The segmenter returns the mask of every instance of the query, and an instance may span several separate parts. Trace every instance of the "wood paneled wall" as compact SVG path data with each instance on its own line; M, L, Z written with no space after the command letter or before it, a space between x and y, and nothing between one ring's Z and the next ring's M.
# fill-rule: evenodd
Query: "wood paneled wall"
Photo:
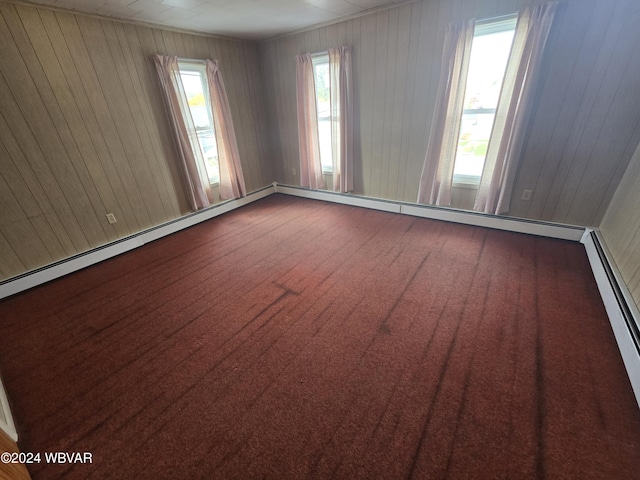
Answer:
M503 15L545 0L422 0L258 44L175 32L0 1L0 279L11 277L183 215L187 210L163 104L149 55L156 53L176 54L184 57L220 59L229 95L248 191L276 181L299 184L294 55L344 44L353 46L356 119L355 194L413 202L417 194L437 90L445 24L472 17L480 19ZM563 0L550 38L539 95L516 180L511 216L598 227L640 138L640 3L635 0ZM524 188L534 190L530 201L520 200ZM104 214L113 212L119 222L109 225Z
M259 79L258 51L255 43L187 34L37 8L0 3L0 279L10 277L107 243L182 215L188 211L163 102L150 55L159 53L191 58L213 58L219 60L227 89L248 192L273 182L265 131L264 95ZM118 222L110 226L105 213L114 213Z
M511 215L588 226L598 225L640 138L640 55L640 3L635 0L563 0L550 38L536 110L532 119L514 190ZM535 0L423 0L331 25L263 42L260 48L262 67L269 93L268 102L277 181L299 185L294 55L345 44L353 47L356 122L355 193L368 196L414 202L423 165L436 95L444 33L447 23L469 18L484 19L512 13L525 6L542 2ZM534 190L530 201L520 200L524 188Z
M640 140L640 40L640 3L635 0L569 0L563 8L551 42L545 78L516 186L512 213L517 216L546 219L577 225L598 226ZM525 187L535 190L531 202L522 202L519 196Z
M640 146L638 146L626 172L613 198L601 224L601 232L606 245L610 251L619 270L636 304L640 309Z

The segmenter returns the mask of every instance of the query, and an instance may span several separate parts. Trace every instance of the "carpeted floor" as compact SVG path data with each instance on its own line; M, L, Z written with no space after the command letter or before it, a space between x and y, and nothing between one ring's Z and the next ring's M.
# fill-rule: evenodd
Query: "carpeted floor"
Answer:
M92 464L55 465L44 462L28 466L34 479L169 479L338 478L345 479L464 478L635 479L640 471L640 414L581 244L427 220L273 194L268 198L41 287L0 302L0 370L12 404L23 452L91 452Z

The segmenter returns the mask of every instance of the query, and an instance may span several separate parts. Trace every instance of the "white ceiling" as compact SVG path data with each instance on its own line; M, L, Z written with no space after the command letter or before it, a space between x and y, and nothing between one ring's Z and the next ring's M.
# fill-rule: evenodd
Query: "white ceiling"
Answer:
M128 20L152 23L170 27L255 40L263 39L298 30L314 25L335 21L342 17L360 14L368 10L382 8L412 0L30 0L30 2L76 11Z

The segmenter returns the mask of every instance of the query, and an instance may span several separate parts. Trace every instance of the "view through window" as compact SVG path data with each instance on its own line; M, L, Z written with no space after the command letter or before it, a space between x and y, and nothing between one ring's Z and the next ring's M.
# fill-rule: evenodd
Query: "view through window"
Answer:
M210 184L219 184L220 177L219 172L218 153L211 105L207 82L205 64L179 62L180 74L195 127L198 141L205 163Z
M478 186L481 177L494 121L496 109L512 44L517 19L515 17L495 22L477 24L474 33L464 103L464 107L454 168L454 185L463 185Z
M318 130L321 162L323 173L331 173L333 168L332 153L331 130L330 80L329 73L329 59L328 55L318 55L313 57L315 80L316 104L318 119Z

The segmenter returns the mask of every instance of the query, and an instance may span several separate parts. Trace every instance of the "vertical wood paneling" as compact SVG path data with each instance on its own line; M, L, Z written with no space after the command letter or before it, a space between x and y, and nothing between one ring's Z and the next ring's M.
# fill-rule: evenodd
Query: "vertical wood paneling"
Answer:
M145 66L150 63L148 59L150 55L140 55L141 47L136 36L128 36L126 30L132 26L115 23L105 25L105 31L109 30L109 26L113 26L115 37L111 38L114 45L119 45L122 56L122 70L123 79L130 78L130 99L133 93L132 104L132 111L138 127L148 166L150 190L155 189L160 202L156 204L154 223L160 222L169 215L179 215L177 203L173 201L164 176L158 163L162 156L162 151L158 139L158 132L152 117L153 110L150 105L157 104L144 86L152 85L152 78L147 76L148 72ZM134 51L140 53L134 58Z
M415 5L421 7L415 14L418 21L415 25L417 39L415 67L409 66L414 86L414 93L408 100L406 114L406 125L402 128L409 130L403 136L403 143L407 143L407 168L404 180L404 201L415 201L418 193L418 183L422 170L427 147L433 109L435 102L435 96L430 93L435 87L437 91L437 83L440 71L440 59L442 46L438 43L438 22L447 5L442 5L438 2L423 2Z
M34 47L47 78L51 80L51 85L64 115L70 134L77 145L80 157L75 159L81 172L84 163L91 178L82 181L89 186L96 216L105 211L113 212L124 220L116 206L119 202L111 186L94 138L91 134L91 122L87 117L87 112L82 112L76 86L73 81L75 68L66 48L60 48L63 42L57 21L51 11L39 11L25 9L19 12L28 31ZM99 222L108 238L116 238L118 234L127 234L126 223L122 222L110 225Z
M386 43L386 60L387 64L384 70L385 74L385 94L381 96L384 100L383 117L383 128L381 137L382 143L380 150L381 158L386 158L390 160L386 162L382 161L380 171L382 179L386 177L387 181L381 183L382 188L380 194L381 198L395 198L396 189L394 185L397 183L397 173L394 177L394 170L397 172L397 157L391 157L391 147L394 139L393 135L394 131L393 125L394 121L393 114L395 108L396 102L395 92L399 89L395 81L400 74L397 69L398 55L399 14L399 9L391 9L386 19L388 35Z
M158 187L159 193L166 215L175 217L187 208L180 204L181 195L176 195L176 184L173 180L179 178L176 162L170 160L164 152L173 152L173 144L169 128L165 123L156 121L157 118L162 118L165 113L162 102L158 102L159 94L155 69L149 57L158 51L149 29L141 28L131 25L121 25L123 31L119 35L123 49L128 49L129 55L129 67L136 80L136 87L143 113L144 121L149 133L152 149L151 163L153 163L154 177Z
M130 71L126 63L125 54L120 45L113 22L102 21L94 23L86 21L87 27L80 27L87 39L89 30L102 32L104 39L100 36L94 43L88 43L96 53L91 53L94 65L105 94L110 98L110 112L114 119L122 142L127 146L125 154L141 194L142 206L148 215L148 224L142 224L143 228L159 223L165 218L162 203L157 201L160 195L154 180L156 170L149 160L153 153L153 148L147 132L142 111L139 103L141 99L141 91L136 91L134 86L135 70ZM118 75L107 75L107 72L114 72ZM103 57L108 57L111 61L105 61ZM114 79L112 84L107 79ZM103 49L105 45L109 48Z
M284 106L285 114L284 116L285 122L283 126L287 127L283 139L285 147L282 157L287 159L284 165L287 178L292 182L299 183L299 166L297 160L298 151L297 128L297 124L296 120L297 116L295 90L295 78L296 66L294 56L305 51L299 48L296 41L293 37L288 37L283 45L284 49L281 59L279 73L284 73L287 80L283 87L285 89L287 101ZM292 174L295 170L297 174Z
M556 27L557 36L550 46L547 59L549 65L527 147L523 155L523 164L514 194L513 215L577 224L597 226L630 157L629 142L638 143L638 112L630 112L621 104L614 105L624 78L638 78L640 71L634 56L640 36L640 25L636 5L626 0L604 2L596 1L568 2L560 13ZM518 200L523 188L532 188L534 192L531 203ZM638 88L628 93L625 99L629 102L637 104ZM560 99L557 94L558 90L566 92ZM545 132L545 126L553 131Z
M399 162L397 190L397 198L406 201L411 201L418 195L407 189L407 178L411 173L411 148L410 150L411 139L414 134L413 130L414 126L409 115L407 113L412 111L412 105L416 96L420 89L416 89L416 66L418 59L418 49L420 32L421 8L421 4L411 4L409 13L410 17L408 32L409 36L409 44L407 48L407 65L404 89L404 103L402 113L400 117L402 123L398 140L399 144Z
M640 243L638 239L640 235L640 189L640 146L638 146L633 157L602 221L601 232L607 246L611 252L615 262L635 301L636 306L640 307Z
M13 194L8 184L2 179L0 179L0 204L3 207L0 216L0 220L4 224L11 225L11 228L6 231L3 239L7 244L0 246L0 251L7 251L7 261L8 265L4 265L2 269L8 269L23 265L32 266L37 266L37 262L50 262L52 259L47 250L43 246L41 241L28 218L25 218L24 212L19 203ZM25 244L28 248L12 255L8 250L7 246L14 243ZM37 252L37 256L26 254L32 251Z
M397 41L394 54L395 62L393 67L395 91L391 99L391 114L389 132L389 158L395 160L388 163L388 186L386 194L387 198L403 198L403 186L400 181L406 168L405 161L401 156L402 133L406 94L407 89L408 66L410 50L409 45L411 32L411 28L400 28L404 25L410 25L412 5L406 5L397 10L398 14L395 24Z
M150 224L148 214L144 208L141 195L116 124L116 119L112 116L110 108L110 99L101 83L113 84L118 78L113 78L112 71L102 65L112 63L106 44L99 48L100 42L91 40L102 31L88 31L89 42L85 42L80 26L87 19L63 14L57 14L58 21L70 54L75 64L79 81L86 93L88 101L88 108L94 112L97 130L95 134L104 141L108 152L108 162L105 166L108 170L109 177L119 190L116 195L124 200L120 204L122 212L121 219L130 229L139 230ZM99 68L96 72L91 56L93 54L100 54L104 57L98 61ZM113 100L119 106L123 105L116 87L112 87L116 94ZM95 28L99 27L98 20L90 19ZM100 73L106 77L100 82ZM90 51L94 43L94 52ZM95 48L102 51L96 53Z
M68 253L88 248L89 244L76 216L81 208L86 197L78 188L78 181L50 118L17 46L18 42L13 41L12 34L23 34L15 9L10 6L1 10L5 19L0 19L0 43L7 45L3 49L4 66L12 75L3 74L0 80L0 91L5 92L0 97L0 106L9 129L8 133L25 153L22 160L28 162L47 192L62 224L61 238ZM39 114L28 124L23 115L25 109ZM48 154L54 155L57 161L49 164L44 157ZM6 18L13 22L13 32L10 32ZM73 200L76 193L78 202L74 204ZM29 41L23 38L22 42Z
M578 11L572 13L572 22L564 21L560 27L552 30L556 35L548 45L556 54L548 67L550 73L544 86L538 108L536 120L530 132L531 140L524 156L520 172L520 183L516 182L516 191L535 188L533 202L521 202L519 198L514 198L515 204L511 206L517 211L522 212L522 216L542 217L546 204L554 206L558 197L552 198L549 190L556 177L561 175L563 146L569 137L570 130L559 126L570 124L576 117L588 80L588 75L583 74L591 62L591 56L597 52L599 47L594 42L604 34L611 14L610 9L600 11L594 7L594 2L587 1ZM579 46L572 44L571 39L579 37L582 31L591 32L582 38ZM539 138L548 138L546 142L535 141ZM577 48L578 54L572 54ZM545 200L535 201L539 198Z
M67 99L55 95L52 87L64 82L57 70L50 72L52 76L50 82L43 70L42 59L51 55L48 41L41 25L36 24L36 28L30 31L24 27L29 23L21 19L17 11L9 10L5 16L10 29L28 73L24 83L20 85L11 82L14 94L19 100L22 111L35 108L42 111L38 122L31 122L32 130L39 141L45 138L50 142L42 148L43 153L57 159L53 164L61 167L53 171L67 198L74 215L73 219L80 228L83 238L76 237L76 249L99 245L105 233L103 226L96 218L95 213L96 208L101 208L101 202L97 195L96 189L87 166L83 161L76 141L72 134L63 112ZM45 47L40 57L35 53L37 47ZM34 97L29 102L23 100L26 94ZM39 22L39 17L34 15L35 22Z
M560 6L548 45L537 103L517 175L510 215L584 225L598 225L632 153L632 148L640 139L640 92L636 84L640 74L636 52L640 43L639 3L630 0L563 0ZM276 166L276 180L290 183L286 170L297 164L297 149L288 148L287 142L298 143L295 123L282 118L288 112L295 114L295 86L287 76L293 74L282 68L271 68L270 64L288 61L289 52L305 51L319 42L327 47L341 44L340 29L359 26L358 35L352 37L355 63L354 78L356 105L356 149L354 187L357 194L415 202L424 160L437 92L444 32L447 24L470 18L484 19L514 13L527 6L544 3L544 0L422 0L336 24L264 42L261 46L263 70L275 88L271 102L278 114L270 123L279 127L275 137L285 168L281 175ZM524 188L534 190L531 201L520 200ZM405 13L411 7L411 16Z
M268 182L272 182L274 178L270 162L271 153L265 140L267 133L267 124L264 112L266 112L265 95L266 90L255 88L259 83L262 77L259 65L258 51L255 45L243 44L245 59L244 64L247 68L245 78L253 80L253 85L249 84L245 93L248 103L248 110L251 114L251 120L245 133L253 135L251 139L243 144L253 147L252 155L257 161L253 163L253 168L247 169L252 175L252 181L248 188L252 191L263 186Z
M357 84L354 77L354 90L360 91L360 111L355 111L354 122L360 125L360 142L362 155L360 159L360 171L362 178L361 183L354 179L354 188L362 187L362 192L373 192L375 188L371 181L372 166L371 161L374 155L374 135L373 131L374 125L374 116L373 112L375 93L375 71L370 67L377 63L375 38L376 34L376 18L373 14L362 18L360 23L361 41L361 52L360 56L362 60L359 71L359 78ZM358 143L357 137L354 141Z
M175 54L190 58L223 57L222 76L229 77L227 84L248 190L254 190L272 182L270 151L265 141L263 91L259 77L257 46L250 42L227 40L157 29L67 13L2 3L0 7L0 48L3 60L0 64L0 207L0 279L7 278L126 236L177 217L188 211L162 97L150 54ZM114 213L118 223L109 225L105 213Z
M76 135L72 129L72 122L78 115L76 106L46 32L37 11L33 10L23 10L19 12L21 20L32 47L22 54L30 68L40 94L47 105L47 109L62 141L66 153L88 200L81 199L87 210L79 218L89 217L92 221L82 228L91 230L87 237L93 246L100 244L107 230L102 222L99 222L95 214L104 210L104 203L97 186L106 180L101 166L91 160L95 158L85 131L79 128ZM90 158L85 163L84 158Z
M572 162L571 169L563 186L558 204L555 208L555 215L562 221L571 221L571 207L581 185L587 188L591 197L596 193L588 178L590 158L599 144L603 141L611 142L608 149L620 141L615 135L603 138L600 134L609 120L608 115L611 110L622 79L633 54L637 49L638 34L630 24L633 20L626 19L622 21L621 13L627 11L628 2L618 2L618 9L610 25L608 33L587 87L587 92L578 115L579 120L576 124L566 150ZM625 129L628 125L624 121L614 127L618 130ZM612 113L618 118L619 110ZM612 165L606 165L610 169Z
M0 155L3 176L11 187L16 198L20 203L27 217L35 224L39 225L38 231L44 247L54 258L59 258L68 254L66 248L71 245L58 216L47 215L53 208L50 202L50 194L56 193L46 191L27 161L23 152L15 138L11 136L11 131L2 114L0 114L0 140L9 155L5 156ZM11 176L15 169L15 177ZM11 269L8 271L24 271ZM14 250L13 255L18 257Z
M389 11L375 15L375 42L371 42L375 45L375 57L377 68L372 72L367 72L373 75L373 95L371 104L372 126L371 134L372 138L369 169L370 173L370 184L375 190L375 197L383 197L383 178L382 169L387 163L383 157L383 152L385 132L385 109L388 97L386 89L389 72L389 60L390 54L388 49L389 45Z
M186 199L181 193L182 184L181 175L179 171L178 163L174 160L176 155L175 144L168 123L156 121L167 116L163 100L159 101L162 97L158 83L156 70L154 64L148 59L152 55L164 51L164 47L160 48L156 42L155 30L137 26L124 26L128 31L129 42L133 45L132 49L138 71L147 96L147 102L151 108L150 117L150 127L156 140L154 144L159 153L157 159L159 170L162 174L167 193L167 202L174 204L172 216L177 216L189 208Z

